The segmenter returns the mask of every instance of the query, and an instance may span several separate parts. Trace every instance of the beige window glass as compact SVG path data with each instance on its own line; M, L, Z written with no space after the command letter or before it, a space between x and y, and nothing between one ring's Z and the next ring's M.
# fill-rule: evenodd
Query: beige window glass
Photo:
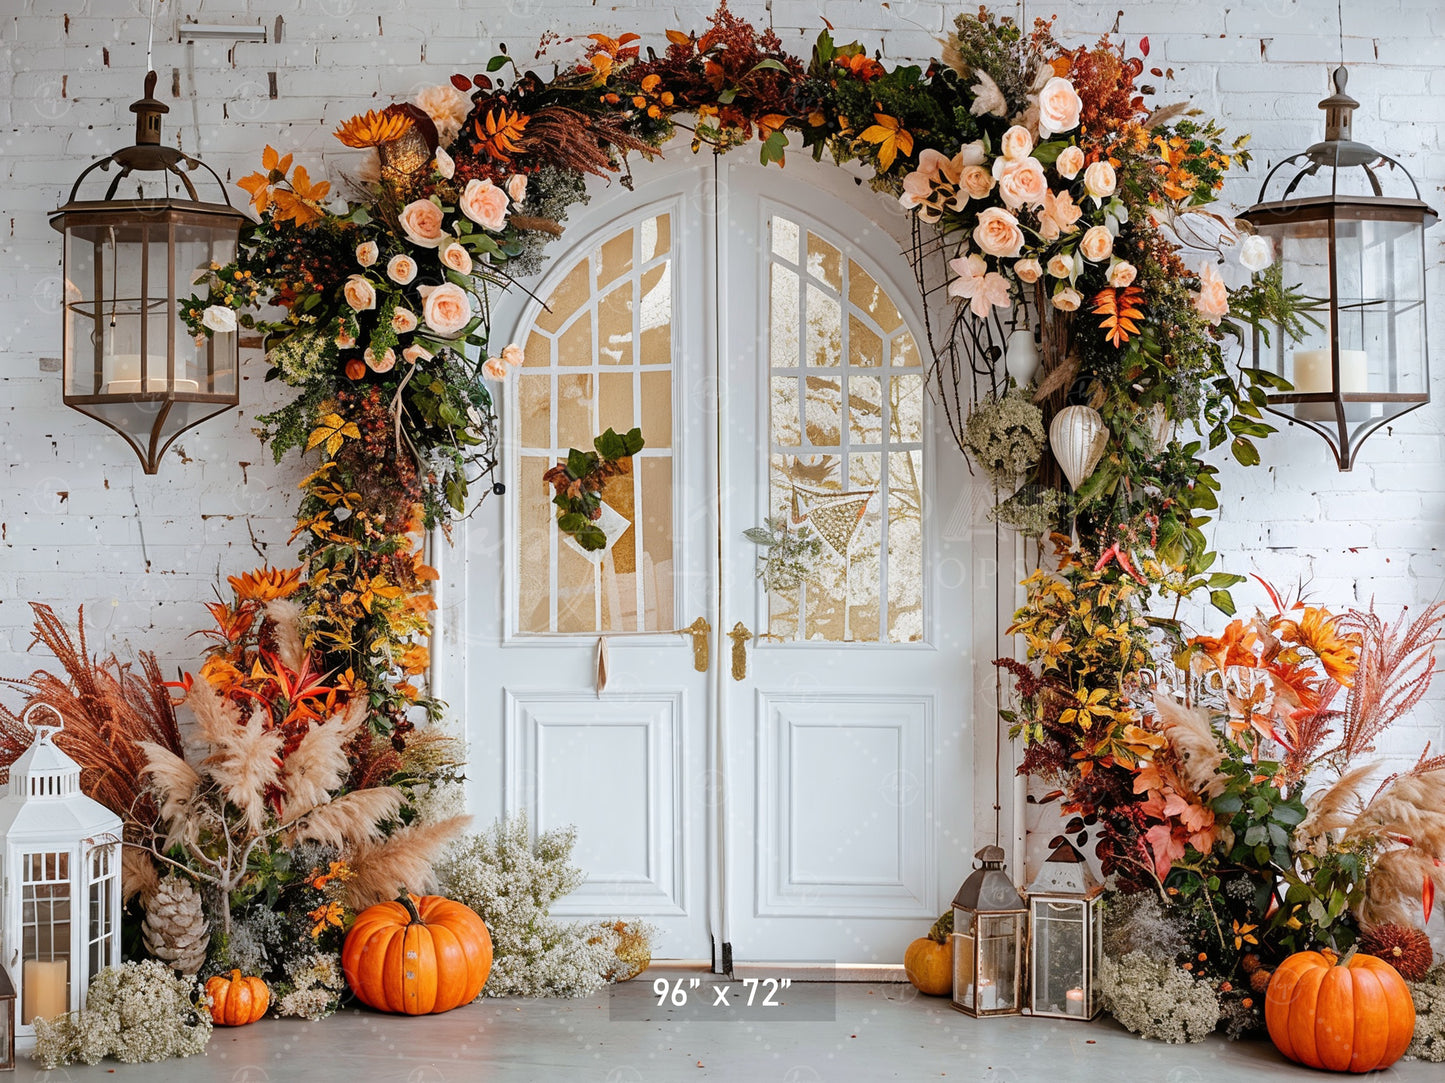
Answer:
M868 271L842 250L797 221L776 214L770 218L768 250L770 402L770 514L785 517L795 530L805 526L824 546L810 578L798 589L772 592L769 599L769 633L774 639L837 642L911 642L923 639L923 538L922 531L924 379L919 350L895 302Z
M580 634L674 629L673 432L673 305L670 213L661 213L630 223L579 257L551 291L525 340L525 359L515 391L520 469L517 524L518 592L517 630L522 633ZM610 538L606 551L587 554L556 529L552 492L541 477L572 448L591 450L594 438L609 427L621 432L640 426L647 445L634 459L632 473L611 478L603 491L604 517L599 523Z

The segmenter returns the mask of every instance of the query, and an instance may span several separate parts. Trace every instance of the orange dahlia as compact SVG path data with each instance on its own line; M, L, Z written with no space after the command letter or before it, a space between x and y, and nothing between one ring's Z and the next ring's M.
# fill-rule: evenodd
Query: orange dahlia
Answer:
M409 131L413 124L412 118L405 112L388 110L370 111L354 116L340 125L334 133L335 137L346 146L357 148L376 147L397 139Z

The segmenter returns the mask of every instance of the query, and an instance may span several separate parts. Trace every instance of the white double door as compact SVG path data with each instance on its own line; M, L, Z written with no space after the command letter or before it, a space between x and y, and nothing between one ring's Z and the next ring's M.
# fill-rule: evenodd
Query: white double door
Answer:
M467 717L469 802L479 821L526 811L535 832L574 824L585 885L553 907L564 918L642 917L660 929L657 957L891 964L948 902L967 869L973 837L973 586L967 470L932 417L917 298L902 251L904 218L834 167L790 160L787 170L709 158L643 169L633 193L599 186L526 296L515 290L494 324L524 346L526 359L502 398L504 498L489 501L448 564L447 585L462 583L463 606L452 611L446 693ZM543 472L604 430L640 427L647 446L602 492L607 549L589 553L558 533ZM743 533L769 519L802 545L770 593L756 575L762 548Z

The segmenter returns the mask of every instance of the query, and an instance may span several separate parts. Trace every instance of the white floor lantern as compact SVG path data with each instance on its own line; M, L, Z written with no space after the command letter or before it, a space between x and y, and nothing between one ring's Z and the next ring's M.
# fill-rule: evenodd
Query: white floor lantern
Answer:
M34 1042L34 1018L46 1018L83 1008L90 978L102 968L118 964L120 957L120 852L123 823L118 816L80 791L80 766L52 742L60 726L34 725L36 740L11 766L8 786L0 802L0 837L3 841L4 878L3 917L3 961L16 986L19 1011L15 1036L22 1043ZM41 706L63 719L50 706L37 703L24 713L28 722Z

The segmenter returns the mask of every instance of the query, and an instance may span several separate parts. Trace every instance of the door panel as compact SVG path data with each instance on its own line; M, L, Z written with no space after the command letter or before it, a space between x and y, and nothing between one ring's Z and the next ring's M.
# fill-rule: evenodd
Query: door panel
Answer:
M723 163L721 347L729 375L723 383L722 626L745 643L745 673L736 664L726 682L722 718L727 783L728 933L735 960L898 963L907 943L942 910L966 871L971 838L970 603L962 577L931 579L925 569L968 564L967 539L943 537L936 495L961 491L967 480L927 401L915 289L902 254L904 218L867 190L834 198L838 185L790 162L787 176L744 163ZM818 540L818 553L800 587L766 592L754 574L760 548L742 535L770 515Z

